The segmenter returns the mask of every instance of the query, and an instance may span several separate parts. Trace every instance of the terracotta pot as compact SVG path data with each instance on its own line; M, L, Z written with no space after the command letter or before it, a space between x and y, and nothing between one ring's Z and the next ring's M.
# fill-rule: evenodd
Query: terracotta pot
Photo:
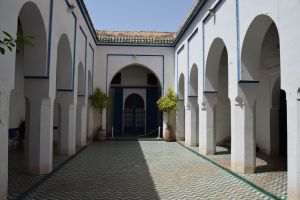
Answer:
M106 131L104 130L98 130L97 133L97 140L102 141L104 141L106 138Z
M174 137L173 132L171 129L165 129L164 134L164 138L166 142L173 142L174 141Z

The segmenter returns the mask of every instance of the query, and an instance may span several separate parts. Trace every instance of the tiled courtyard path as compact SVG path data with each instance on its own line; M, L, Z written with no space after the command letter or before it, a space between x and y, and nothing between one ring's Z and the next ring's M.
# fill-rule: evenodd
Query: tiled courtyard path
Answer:
M28 194L24 199L115 199L206 199L234 199L238 200L243 199L271 199L233 176L211 164L183 147L177 143L168 143L161 141L106 141L108 142L94 143L89 146L55 173L47 180Z
M286 161L283 160L283 158L279 158L269 157L258 153L256 160L256 172L252 174L239 174L239 176L245 179L266 191L276 196L280 199L287 199L287 180ZM221 166L231 171L231 165L230 167L231 159L231 155L227 148L217 146L216 151L217 151L215 155L204 156ZM198 154L199 150L199 147L186 147ZM179 142L184 146L184 140Z
M13 152L9 152L9 164L8 185L8 200L12 200L17 199L23 193L29 189L42 179L46 175L30 175L25 173L24 170L23 160L24 158L24 154L22 150L18 150ZM66 160L68 159L68 156L56 155L56 153L53 157L53 167L56 168Z

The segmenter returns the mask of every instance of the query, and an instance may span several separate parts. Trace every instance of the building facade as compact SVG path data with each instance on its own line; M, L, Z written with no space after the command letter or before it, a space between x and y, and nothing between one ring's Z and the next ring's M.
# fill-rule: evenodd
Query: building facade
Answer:
M86 140L92 137L99 124L99 115L89 106L88 97L97 86L111 96L112 102L105 112L102 122L108 133L118 136L128 136L155 132L163 122L161 113L156 110L155 102L168 87L174 87L178 98L178 107L173 119L177 139L184 140L187 146L198 146L201 154L215 154L216 144L228 138L231 140L231 170L238 173L254 173L255 165L256 151L269 155L287 157L288 191L288 199L300 199L300 102L300 72L299 67L300 37L300 4L298 0L263 0L242 1L238 0L198 0L177 33L141 32L115 32L95 30L82 0L2 0L0 4L0 23L1 31L28 36L34 36L34 46L20 45L12 51L0 56L0 199L6 199L7 195L9 131L18 128L20 122L25 121L25 159L24 168L30 174L44 174L52 171L53 141L57 141L57 151L64 155L73 155L78 147L86 145Z

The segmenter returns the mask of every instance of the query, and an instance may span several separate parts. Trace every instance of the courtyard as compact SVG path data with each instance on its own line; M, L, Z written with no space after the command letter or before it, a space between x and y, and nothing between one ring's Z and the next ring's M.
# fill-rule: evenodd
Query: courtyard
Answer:
M143 140L124 140L120 141L116 141L94 142L79 152L73 157L69 159L60 167L48 176L41 178L41 180L17 199L250 199L274 199L269 193L265 193L242 180L189 150L178 143L168 143L163 141Z
M66 0L62 1L48 0L2 0L0 6L0 200L25 199L279 199L300 200L300 55L300 28L296 25L300 19L300 0L285 1L281 0L252 1L232 0L174 0L170 1L112 0L95 1L91 0ZM162 108L159 102L169 96L173 110ZM110 14L120 19L113 22L98 21L98 19L111 20ZM136 28L121 26L132 24L138 22ZM156 27L142 28L152 24ZM131 20L126 17L136 14ZM168 139L177 142L167 143ZM164 139L154 139L158 136Z

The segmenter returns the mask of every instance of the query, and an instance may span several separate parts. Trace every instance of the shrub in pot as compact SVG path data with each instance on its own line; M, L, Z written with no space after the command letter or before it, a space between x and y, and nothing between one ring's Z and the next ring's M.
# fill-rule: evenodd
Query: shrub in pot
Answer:
M168 88L165 95L161 97L160 98L157 102L157 105L160 111L164 112L166 115L165 121L166 125L164 136L165 141L169 142L175 140L175 137L173 132L173 128L171 124L171 112L175 110L176 110L177 104L177 99L174 91L172 88Z
M93 108L99 113L100 117L100 127L97 129L96 138L97 139L101 141L105 140L106 136L106 132L102 127L102 115L103 111L107 106L109 102L109 98L106 93L102 92L102 90L101 89L97 87L92 95L89 96L89 99Z

